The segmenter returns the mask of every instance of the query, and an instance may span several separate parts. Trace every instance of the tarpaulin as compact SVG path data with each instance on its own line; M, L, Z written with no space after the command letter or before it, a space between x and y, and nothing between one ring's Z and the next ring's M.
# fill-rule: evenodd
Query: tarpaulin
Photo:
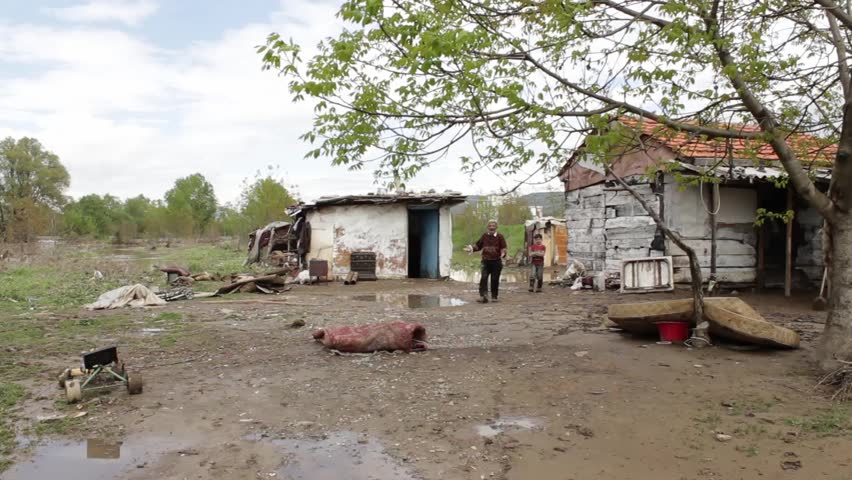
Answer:
M424 327L417 323L392 322L390 323L329 327L315 331L312 337L329 348L348 353L365 353L386 350L390 351L397 350L409 351L416 350L422 350L426 348L426 332Z
M122 287L107 292L103 294L93 303L85 306L88 310L109 309L121 308L126 306L135 307L165 305L166 301L162 299L144 285L136 284Z

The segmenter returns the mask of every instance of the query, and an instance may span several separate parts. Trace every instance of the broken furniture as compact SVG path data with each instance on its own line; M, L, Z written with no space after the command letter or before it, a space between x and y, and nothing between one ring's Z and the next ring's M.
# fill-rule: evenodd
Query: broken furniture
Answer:
M305 253L309 251L310 243L310 224L302 218L297 218L294 223L280 221L270 223L263 228L252 232L249 236L248 255L244 265L256 263L264 263L275 266L284 267L289 267L295 270L301 267Z
M622 261L621 270L621 293L645 293L674 291L672 256L626 259Z
M362 252L352 252L350 259L350 271L354 272L358 274L358 279L364 281L373 281L377 280L376 273L376 252Z
M175 266L168 266L159 268L160 271L166 273L167 277L167 283L171 284L180 277L190 277L190 272L186 269L181 267Z
M318 282L329 282L329 268L328 261L324 260L316 260L314 259L309 261L309 275L312 281L315 277Z
M81 368L68 368L59 377L59 387L65 390L67 401L73 403L81 400L85 391L113 388L120 385L125 385L130 395L142 393L143 387L143 381L141 376L136 374L131 377L127 372L124 363L119 360L117 347L113 346L91 351L83 354Z
M190 300L194 298L194 293L192 289L188 287L175 287L161 292L157 292L156 295L160 298L168 302L179 300Z
M779 348L798 348L800 339L797 333L789 329L770 323L741 299L732 297L706 297L704 301L704 315L709 325L709 333L711 337L738 343L744 343ZM622 329L635 334L652 335L657 333L657 322L689 321L690 327L695 328L692 318L693 308L693 299L684 299L625 304L613 304L608 307L608 318Z
M293 272L288 267L258 276L247 274L241 274L232 276L229 283L219 288L214 295L222 295L232 293L251 293L258 292L268 294L276 294L289 290L288 283L288 276Z

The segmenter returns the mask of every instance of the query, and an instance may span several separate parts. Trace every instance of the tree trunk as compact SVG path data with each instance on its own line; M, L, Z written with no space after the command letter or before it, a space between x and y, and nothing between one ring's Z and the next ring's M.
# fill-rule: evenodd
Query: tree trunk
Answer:
M694 250L685 243L678 234L668 228L664 221L659 216L636 191L619 176L613 172L609 166L605 166L605 171L617 181L621 187L625 189L641 204L643 208L654 221L659 229L673 242L682 250L686 253L689 259L692 292L694 309L692 318L697 328L694 336L704 339L709 345L709 339L706 333L706 328L702 328L703 318L703 283L702 274L698 260ZM698 347L705 346L699 343Z
M840 360L848 361L852 359L852 214L840 214L832 225L829 237L830 249L830 256L829 275L831 287L829 297L829 310L818 353L818 359L824 371L833 371L840 367Z

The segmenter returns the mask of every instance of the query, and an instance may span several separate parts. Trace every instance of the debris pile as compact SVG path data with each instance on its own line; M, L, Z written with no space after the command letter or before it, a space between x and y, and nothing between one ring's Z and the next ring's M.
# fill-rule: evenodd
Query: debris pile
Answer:
M287 278L292 271L290 268L285 268L258 276L246 274L231 275L229 283L219 288L216 292L217 296L232 293L254 293L275 294L285 292L291 288L287 286L293 282Z

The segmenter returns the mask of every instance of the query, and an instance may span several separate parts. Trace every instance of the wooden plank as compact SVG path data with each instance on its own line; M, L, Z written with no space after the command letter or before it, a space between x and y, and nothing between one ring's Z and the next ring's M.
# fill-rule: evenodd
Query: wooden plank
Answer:
M785 297L791 297L792 275L792 236L793 222L791 220L787 222L786 229L786 241L785 264L785 283L784 285ZM793 210L793 191L792 187L788 182L787 195L787 211Z
M710 209L709 213L710 217L711 239L711 273L715 278L717 263L717 219L716 212L712 209L714 209L718 200L715 195L714 184L709 185L710 193ZM703 192L701 192L702 196Z
M761 290L765 288L765 241L766 234L765 229L765 225L761 225L758 232L758 247L757 270L757 287Z

